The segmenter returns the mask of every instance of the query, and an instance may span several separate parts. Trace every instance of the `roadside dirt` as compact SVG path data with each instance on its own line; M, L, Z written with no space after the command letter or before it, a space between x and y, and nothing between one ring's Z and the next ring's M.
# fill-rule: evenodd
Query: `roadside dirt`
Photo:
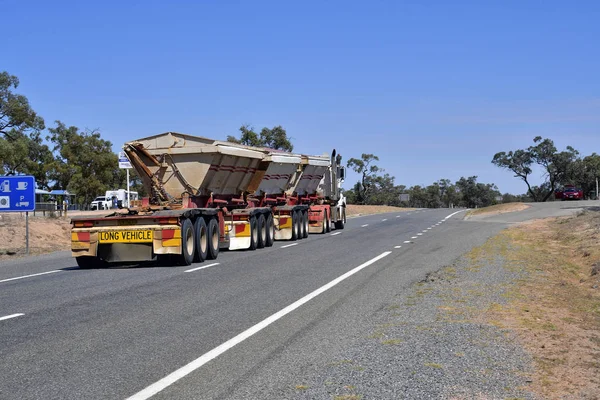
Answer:
M70 250L70 217L78 215L106 215L111 211L88 211L86 212L70 212L67 217L54 216L54 217L38 215L34 216L30 212L29 221L29 255L36 255L58 251ZM24 256L26 247L26 222L25 215L20 213L0 213L0 261ZM404 211L409 209L387 206L347 205L347 217L360 215L399 211Z
M502 235L506 235L512 243L502 255L509 260L508 268L524 269L528 275L510 292L508 305L488 310L487 315L488 322L515 332L526 350L532 355L536 366L530 389L547 399L600 399L600 212L583 212L576 216L553 219L536 220L505 231Z
M521 211L526 209L530 207L530 206L523 203L507 203L505 204L500 204L488 207L478 209L470 210L467 213L465 219L469 219L470 216L489 216L496 215L513 212Z

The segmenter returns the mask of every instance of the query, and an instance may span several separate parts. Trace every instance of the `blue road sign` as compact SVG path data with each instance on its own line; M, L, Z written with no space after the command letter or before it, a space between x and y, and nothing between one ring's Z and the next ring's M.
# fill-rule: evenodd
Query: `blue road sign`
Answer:
M0 212L14 212L35 211L35 180L33 176L0 176Z

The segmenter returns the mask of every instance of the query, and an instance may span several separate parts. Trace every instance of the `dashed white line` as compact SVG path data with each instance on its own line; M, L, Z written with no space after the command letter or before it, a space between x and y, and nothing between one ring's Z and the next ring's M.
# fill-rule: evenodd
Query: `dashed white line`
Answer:
M411 241L405 240L407 241L402 242L406 244L407 243L411 243Z
M422 233L417 233L417 236L421 236L424 234Z
M25 315L22 313L19 313L15 314L9 315L2 317L0 317L0 321L18 317Z
M360 227L365 227L369 226L369 224L365 224Z
M336 232L334 233L333 233L329 236L333 236L341 234L343 232Z
M286 248L298 245L298 243L293 243L291 244L282 246L279 248Z
M423 233L427 233L427 229L426 229L421 232Z
M203 269L218 265L220 264L218 263L212 263L207 265L195 268L184 271L185 272L192 272Z
M330 289L339 283L381 259L391 254L391 251L387 251L351 270L321 287L253 326L225 342L184 366L144 389L128 398L127 400L145 400L149 398L183 378L238 344L242 342L306 303L320 294Z
M397 248L396 249L403 247L400 245L398 245L393 248Z
M400 218L402 216L398 215L397 214L396 218Z
M0 279L0 283L16 280L23 279L31 277L37 276L54 273L59 272L63 272L60 270L51 270L53 271L49 271L41 273L34 274L23 276L12 278L1 280Z
M412 239L417 239L418 237L417 236L413 236L413 237L410 238Z
M383 219L382 222L388 221L387 220L387 219Z

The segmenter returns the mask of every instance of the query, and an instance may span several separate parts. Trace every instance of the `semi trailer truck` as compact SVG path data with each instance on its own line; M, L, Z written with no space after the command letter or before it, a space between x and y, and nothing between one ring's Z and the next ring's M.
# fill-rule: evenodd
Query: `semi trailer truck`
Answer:
M340 186L346 174L340 156L334 149L330 155L312 156L243 145L173 132L169 132L124 143L123 150L145 185L149 196L104 216L80 216L72 218L71 243L72 254L81 268L96 268L118 263L136 263L155 260L164 265L185 265L217 258L220 250L252 250L272 246L275 240L300 240L312 233L325 233L333 229L343 229L346 222L346 202Z

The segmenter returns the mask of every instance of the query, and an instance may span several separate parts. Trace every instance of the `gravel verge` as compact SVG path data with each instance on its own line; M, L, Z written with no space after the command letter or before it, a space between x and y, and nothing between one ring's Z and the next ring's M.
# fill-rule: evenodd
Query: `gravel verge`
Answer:
M512 333L485 321L485 312L506 303L514 283L523 277L525 272L501 256L510 244L505 236L499 234L482 246L462 256L450 266L429 275L405 293L397 294L388 304L369 317L372 333L343 351L323 369L304 378L304 384L297 386L294 394L286 393L285 398L353 400L364 399L536 399L527 389L533 364L531 358L518 343Z

